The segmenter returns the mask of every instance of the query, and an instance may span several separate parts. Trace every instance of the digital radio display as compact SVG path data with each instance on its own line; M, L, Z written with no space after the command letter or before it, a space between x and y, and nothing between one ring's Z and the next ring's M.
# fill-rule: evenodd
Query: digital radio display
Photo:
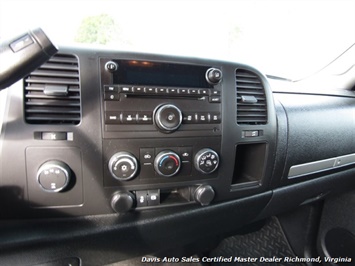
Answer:
M205 74L209 67L189 65L163 63L159 63L147 61L127 60L114 60L118 65L118 70L113 75L113 80L114 84L140 85L155 86L180 87L201 88L210 88L214 87L206 81Z

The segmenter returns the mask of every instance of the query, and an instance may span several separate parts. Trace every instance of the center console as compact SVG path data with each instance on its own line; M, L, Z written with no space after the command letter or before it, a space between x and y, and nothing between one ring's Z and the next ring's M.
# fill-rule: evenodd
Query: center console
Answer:
M222 114L221 101L222 96L221 82L223 75L221 70L212 66L178 64L150 61L124 60L113 58L100 58L102 101L102 115L104 182L104 187L116 187L120 189L113 197L112 202L113 208L120 211L134 207L149 207L164 204L163 194L169 199L164 201L169 205L198 201L202 204L207 204L213 199L214 193L212 187L206 185L201 188L198 181L213 179L218 176L218 167L220 162L221 142L221 118Z

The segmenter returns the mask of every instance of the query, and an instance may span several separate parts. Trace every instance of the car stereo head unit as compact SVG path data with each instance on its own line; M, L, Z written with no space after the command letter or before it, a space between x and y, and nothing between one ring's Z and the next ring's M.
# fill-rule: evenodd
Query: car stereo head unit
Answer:
M221 90L222 72L218 67L137 60L127 60L107 58L100 58L103 117L103 138L115 138L170 137L217 136L221 134Z

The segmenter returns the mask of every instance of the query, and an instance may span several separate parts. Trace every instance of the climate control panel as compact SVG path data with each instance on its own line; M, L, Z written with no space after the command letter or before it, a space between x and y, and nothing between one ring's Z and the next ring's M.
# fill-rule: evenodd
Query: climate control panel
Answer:
M151 189L154 184L167 184L176 183L184 185L189 181L195 181L218 177L218 168L220 164L220 138L215 137L205 138L173 139L173 141L167 141L163 139L139 139L126 141L121 139L109 140L103 142L105 153L103 158L104 172L104 186L109 187L128 187L134 190L136 185L144 185L144 188Z

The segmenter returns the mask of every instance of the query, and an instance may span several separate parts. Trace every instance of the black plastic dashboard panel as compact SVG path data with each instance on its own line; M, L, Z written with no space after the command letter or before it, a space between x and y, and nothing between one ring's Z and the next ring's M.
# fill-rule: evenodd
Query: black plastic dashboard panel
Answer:
M56 59L49 63L51 68L67 68L75 56L75 69L79 66L81 121L78 125L58 124L27 124L24 118L24 91L22 82L18 82L8 89L7 108L2 130L1 180L4 200L1 217L33 217L74 216L114 213L111 202L117 193L134 197L131 209L147 205L137 203L136 198L154 193L154 199L159 199L158 204L152 204L152 208L196 203L203 198L219 202L267 191L273 169L276 134L276 117L271 90L265 77L255 69L246 65L220 61L167 56L72 48L61 48L59 56L67 64L59 67ZM241 69L242 82L240 86L247 86L242 95L244 112L252 117L258 114L260 107L251 110L255 101L266 108L260 113L268 123L264 124L255 123L237 124L236 69ZM62 161L70 170L70 184L59 192L43 192L38 182L39 176L48 176L48 185L56 190L59 183L56 178L64 178L60 168L52 168L38 174L38 170L46 161ZM162 130L158 116L159 110L165 108L174 116L180 116L181 124L172 130ZM165 152L174 153L181 161L180 169L170 177L165 177L158 171L162 167L170 168L172 159L158 155ZM135 171L134 178L114 178L113 172L120 174L129 166ZM25 96L32 100L31 104L36 104L37 97L47 99L39 89ZM206 82L207 73L212 69L222 81ZM63 82L50 73L36 79L51 82ZM206 174L198 168L197 157L204 163L211 164L202 169L212 170ZM106 65L112 62L119 64L117 72L113 74ZM70 99L63 95L59 97L51 96L50 101L64 100L70 103ZM207 189L207 196L197 197L197 189L201 185L203 193ZM245 157L251 159L242 164L236 164L236 158ZM123 153L125 157L112 164L112 157ZM249 90L255 91L262 98L247 95ZM142 65L138 68L124 67L129 63ZM136 159L138 165L132 166L131 157ZM32 86L40 88L44 85L33 82ZM41 73L46 71L47 66L43 66ZM156 161L159 156L166 161ZM147 66L149 70L140 69ZM181 77L187 77L182 82ZM218 154L219 160L214 159Z
M354 120L355 98L350 97L288 93L272 93L266 77L250 66L221 61L67 47L59 49L61 54L75 55L79 64L81 121L78 125L58 124L27 124L24 115L24 83L19 81L0 95L6 96L1 130L0 191L0 261L5 264L32 265L65 258L79 258L88 265L100 265L183 245L216 235L226 236L245 224L315 201L350 188L354 183L354 170L351 164L319 172L309 171L296 178L288 178L290 168L355 153ZM206 69L219 69L223 75L222 81L211 85L201 81L193 83L168 83L161 75L170 75L170 70L154 75L164 80L154 85L146 74L136 83L132 80L115 77L104 67L112 60L116 62L136 61L197 70L198 80ZM61 168L50 168L38 175L38 169L48 161L61 161L69 167L71 176L68 186L58 192L43 191L38 183L39 175L62 176ZM181 159L180 168L172 176L164 177L158 173L154 160L164 151ZM108 166L116 153L119 163L128 163L133 156L138 163L134 170L134 177L126 180L114 178ZM158 127L157 114L161 106L175 106L169 115L182 114L181 125L167 132ZM199 171L194 157L202 158L201 153L206 147L215 151L207 156L218 154L219 161L217 169L208 175ZM116 215L112 206L118 195L133 197L129 213ZM265 122L237 122L238 117L255 119L255 109ZM152 195L160 202L147 207L143 205L145 196ZM202 196L195 191L201 187L210 194ZM236 82L241 78L243 82L238 84L240 91L236 90ZM197 123L189 123L189 114ZM217 121L212 121L213 114L217 114ZM265 91L248 91L252 88ZM128 207L121 204L118 209ZM143 202L138 202L143 194Z

